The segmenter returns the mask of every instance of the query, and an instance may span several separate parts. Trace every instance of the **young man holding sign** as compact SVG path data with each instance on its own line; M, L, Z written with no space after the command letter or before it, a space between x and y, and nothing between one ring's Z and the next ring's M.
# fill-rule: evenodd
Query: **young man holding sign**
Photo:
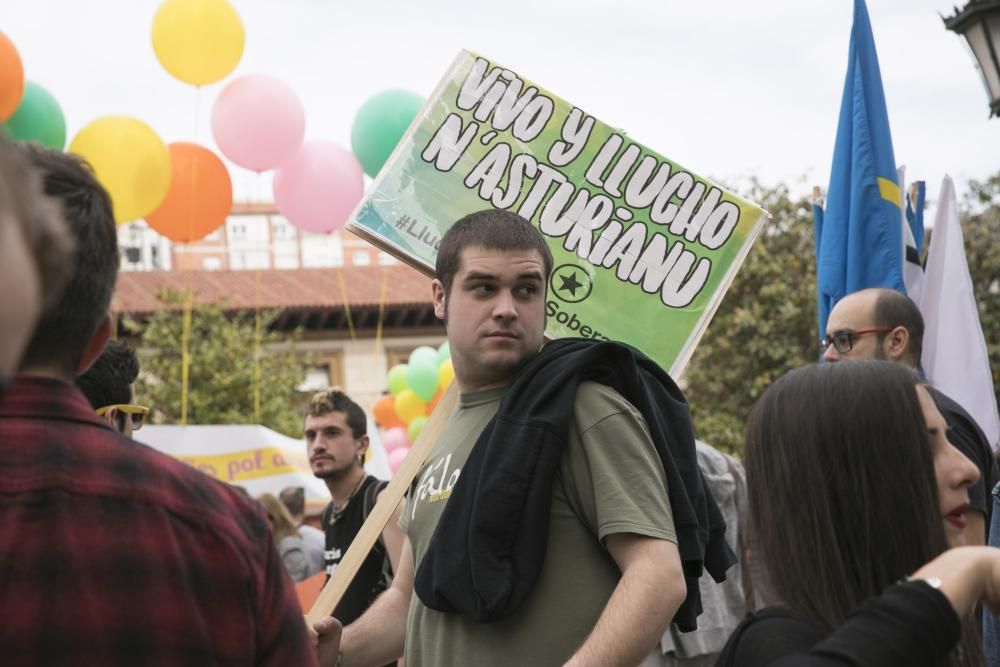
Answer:
M461 397L410 492L400 523L406 536L400 566L391 588L354 624L346 628L338 651L334 621L319 621L321 663L332 665L379 665L405 653L408 665L622 665L637 664L649 653L688 595L681 557L699 523L692 506L706 505L700 481L682 471L697 468L689 422L668 433L687 433L689 451L673 451L680 473L665 466L674 443L655 442L650 433L664 436L663 422L648 420L614 388L589 381L582 369L565 368L574 344L606 353L634 351L611 343L555 342L540 354L545 326L545 295L553 260L543 238L527 220L506 211L486 210L462 218L444 235L438 252L433 295L436 316L444 320ZM696 567L709 558L702 543ZM694 490L690 503L674 503Z

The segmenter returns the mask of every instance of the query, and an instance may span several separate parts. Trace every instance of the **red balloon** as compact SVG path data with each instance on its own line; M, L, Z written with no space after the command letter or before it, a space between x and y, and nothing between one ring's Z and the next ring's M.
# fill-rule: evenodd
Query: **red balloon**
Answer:
M199 240L224 224L232 208L233 201L231 180L228 170L220 158L208 149L196 144L180 142L168 145L172 164L172 177L169 190L163 202L146 220L153 229L172 240L185 243Z

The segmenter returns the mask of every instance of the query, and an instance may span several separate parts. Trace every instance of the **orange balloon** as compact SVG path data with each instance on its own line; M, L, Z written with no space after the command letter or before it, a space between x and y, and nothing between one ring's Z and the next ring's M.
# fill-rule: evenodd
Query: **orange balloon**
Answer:
M219 157L208 149L193 143L178 142L168 145L171 160L172 176L168 193L158 208L146 217L148 224L156 231L174 241L186 243L199 240L224 224L232 208L232 184L228 170Z
M377 424L384 429L399 427L405 427L405 425L395 412L394 397L390 395L380 397L373 406L373 411Z
M25 83L23 65L17 50L14 45L4 33L0 31L0 122L5 121L15 113L23 97Z
M426 415L429 416L431 415L439 402L444 392L444 389L438 389L435 395L432 399L427 405L426 411Z

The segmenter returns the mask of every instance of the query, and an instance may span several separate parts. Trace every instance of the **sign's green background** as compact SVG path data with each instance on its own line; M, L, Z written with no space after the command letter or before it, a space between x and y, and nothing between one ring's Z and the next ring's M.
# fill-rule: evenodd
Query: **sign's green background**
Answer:
M478 55L462 52L371 187L349 223L349 227L410 262L432 270L436 243L452 223L469 213L493 206L462 182L486 153L500 141L510 144L513 155L530 152L541 163L549 164L547 154L554 142L561 139L562 126L573 106L543 89L538 91L555 102L554 112L541 134L529 143L519 142L510 131L495 132L489 121L480 123L477 135L451 171L440 172L420 155L449 113L461 114L464 126L473 121L474 109L462 112L455 103L460 89ZM645 294L640 286L618 280L613 267L595 266L561 247L565 237L548 238L557 269L549 281L547 334L553 338L596 334L633 344L675 375L679 373L767 216L759 207L723 190L722 200L732 202L740 208L740 222L727 242L715 251L669 234L666 226L649 223L649 209L632 209L633 221L625 225L646 224L646 239L657 233L666 236L670 245L678 238L687 249L711 260L712 268L704 288L687 307L670 309L661 302L659 294ZM605 192L584 181L584 174L608 136L620 132L597 120L584 150L572 163L559 169L570 182L595 194ZM575 304L559 298L569 292L557 290L572 273L574 266L591 278L592 288L587 298ZM510 210L516 212L531 186L532 180L525 178L520 196ZM684 168L640 145L642 152L679 169ZM537 226L544 199L531 221ZM615 200L616 208L630 208L621 198ZM697 182L711 183L686 169ZM535 85L524 79L523 89ZM506 175L499 186L506 191Z

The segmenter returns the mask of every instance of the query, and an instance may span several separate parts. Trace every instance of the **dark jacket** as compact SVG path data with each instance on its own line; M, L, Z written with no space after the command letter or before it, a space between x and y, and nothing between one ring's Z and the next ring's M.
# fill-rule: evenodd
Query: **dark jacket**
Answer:
M688 594L673 620L681 630L696 629L701 606L698 581L704 566L717 582L725 579L725 572L736 560L725 540L725 522L714 500L706 491L698 465L692 426L685 397L668 375L640 351L623 344L582 339L563 339L551 342L521 368L503 395L497 413L478 438L433 534L432 539L415 576L414 589L424 604L434 610L458 613L483 623L503 619L516 611L532 589L544 562L553 480L566 444L579 382L591 380L615 389L643 415L666 474L668 492Z

